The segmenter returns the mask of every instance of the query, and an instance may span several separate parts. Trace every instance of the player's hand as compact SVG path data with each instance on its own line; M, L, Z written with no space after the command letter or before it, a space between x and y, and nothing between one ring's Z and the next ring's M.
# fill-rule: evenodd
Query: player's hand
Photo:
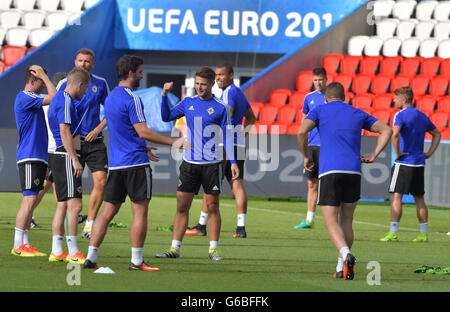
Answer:
M401 152L396 156L395 160L397 160L402 157L409 154L410 153L405 153Z
M314 167L314 163L313 160L307 157L305 158L304 159L304 169L308 171L312 171Z
M192 145L186 138L182 137L178 139L171 145L175 148L179 149L190 150L192 149Z
M374 154L362 154L360 155L361 159L361 162L364 163L372 163L374 162L376 158Z
M32 65L29 69L29 70L33 75L34 76L39 79L43 79L43 78L47 77L47 76L44 71L42 67L38 65Z
M96 140L99 134L99 132L94 129L95 130L93 130L85 137L85 141L87 142L91 142L95 140L95 138Z
M432 155L432 154L424 152L425 153L423 153L426 159L429 159Z
M173 82L166 82L168 83L164 83L163 90L163 95L166 96L167 96L168 93L172 91L173 87Z
M232 180L236 180L239 176L239 173L240 175L239 169L236 163L232 164L231 165L231 170L232 176Z
M151 146L147 146L147 153L150 160L154 162L158 162L160 160L158 156L152 153L154 152L151 151L156 150L154 151L158 150L158 148Z
M83 168L78 159L76 158L77 159L72 159L72 162L74 173L73 173L75 178L79 178L81 177L83 172Z

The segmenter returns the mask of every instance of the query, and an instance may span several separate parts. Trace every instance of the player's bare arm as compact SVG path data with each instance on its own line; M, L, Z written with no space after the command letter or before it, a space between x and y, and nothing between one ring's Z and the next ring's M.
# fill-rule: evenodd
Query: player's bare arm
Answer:
M387 125L382 122L378 120L372 125L370 131L375 132L380 134L378 137L376 146L375 147L374 151L370 154L361 155L361 158L362 162L367 163L372 163L378 156L386 146L391 138L393 132L392 131Z
M49 105L54 96L57 92L57 91L55 87L42 67L37 65L34 65L30 67L30 69L31 73L37 78L42 80L44 83L48 93L44 98L42 106L43 105Z
M83 170L83 168L79 161L76 153L76 149L74 140L70 131L70 124L60 124L60 133L63 144L66 151L69 155L71 158L74 171L74 176L77 178L81 177Z
M429 158L433 155L440 143L441 138L441 134L439 130L435 129L432 130L428 132L432 135L432 139L431 144L428 151L424 153L424 154L427 160Z
M308 146L308 133L317 126L316 125L315 123L309 119L304 119L298 131L297 138L298 140L298 144L302 153L304 160L304 168L309 171L313 170L314 165L313 161L308 157L308 152L307 154Z
M106 118L104 118L100 124L95 128L85 137L85 141L90 142L91 142L97 139L98 135L103 131L107 124L106 123Z

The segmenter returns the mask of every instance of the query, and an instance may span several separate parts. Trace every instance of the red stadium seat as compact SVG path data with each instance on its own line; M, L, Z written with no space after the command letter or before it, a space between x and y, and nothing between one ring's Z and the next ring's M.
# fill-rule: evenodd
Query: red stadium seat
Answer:
M290 135L297 135L299 127L300 127L300 123L296 123L289 125L287 128L287 134Z
M261 122L256 121L251 128L250 131L251 134L266 134L268 130L268 125L264 124L259 123Z
M418 56L416 57L412 57L403 59L400 66L400 74L403 75L413 78L418 72L419 68L424 58Z
M450 141L450 128L447 128L442 131L442 135L441 140Z
M328 75L329 74L334 75L338 72L343 56L342 54L326 54L322 59L322 67L326 69Z
M425 76L420 75L411 79L411 83L410 85L414 93L414 95L423 95L426 93L428 86L429 82L429 78Z
M434 96L430 95L424 95L416 101L416 108L423 112L433 113L436 103L436 99Z
M383 94L388 92L388 90L391 79L389 76L378 75L373 78L371 88L371 92L375 94Z
M396 76L391 79L391 83L390 88L391 92L393 92L397 89L401 87L405 87L410 85L410 78L406 76L403 76L400 75Z
M352 75L356 74L358 67L359 64L362 58L362 56L352 55L345 55L343 59L341 60L341 64L340 73L343 74L347 74Z
M305 92L307 93L311 92L312 84L312 71L303 71L298 74L296 78L296 87L297 91L301 92Z
M427 140L431 140L432 138L431 134L428 132L425 133L425 138L423 139Z
M382 58L382 56L365 56L360 62L360 74L372 76L376 74L379 65Z
M3 62L4 62L6 66L12 66L25 56L27 50L27 46L18 46L6 45L2 47L3 58Z
M381 94L376 96L373 100L373 108L377 110L388 110L391 108L391 104L393 100L393 94L387 93L383 94Z
M445 77L441 76L436 76L430 80L430 86L429 91L431 95L441 96L445 95L448 87L449 79Z
M272 124L275 120L277 115L278 109L277 107L270 105L265 105L261 110L259 120L261 124L265 124L268 125Z
M293 122L297 112L297 108L296 110L293 106L285 106L280 108L279 107L278 114L277 123L287 125L292 123Z
M374 117L378 119L384 123L388 125L391 117L391 110L377 110L371 115Z
M364 135L367 136L379 136L379 133L375 132L371 132L371 131L364 130Z
M351 103L351 102L355 95L353 92L346 92L345 95L345 102L350 103Z
M450 58L446 58L448 59L444 59L441 63L440 72L444 77L446 77L450 78Z
M367 94L361 94L355 96L352 101L354 107L362 109L365 108L371 108L372 104L373 97Z
M264 104L259 102L251 102L250 105L256 118L258 119L258 116L262 107L264 106Z
M285 105L291 93L291 91L286 89L277 89L279 90L274 90L270 95L269 104L274 106L279 107Z
M380 62L380 74L383 75L392 77L396 75L398 70L399 65L403 58L400 56L395 56L393 57L384 57Z
M439 69L439 67L442 61L442 58L438 57L433 57L424 60L421 67L421 74L430 78L434 77L437 73Z
M268 127L268 133L274 135L279 135L286 134L287 130L287 124L274 123Z
M335 77L334 81L337 82L341 83L344 87L345 92L350 90L350 88L353 78L353 76L345 74L340 74Z
M5 69L5 65L1 60L0 63L0 75Z
M356 94L364 94L369 92L369 88L372 80L372 77L367 75L356 75L353 80L352 85L352 91Z
M436 112L432 114L431 113L430 118L431 122L435 125L437 129L441 131L442 129L446 128L448 123L449 117L449 113L441 112Z
M450 113L450 96L448 96L439 99L437 107L437 111Z
M293 92L290 97L288 105L296 108L301 110L304 104L304 99L307 93L299 92Z
M375 111L375 109L371 108L360 108L361 110L369 114L369 115L373 115L373 114Z

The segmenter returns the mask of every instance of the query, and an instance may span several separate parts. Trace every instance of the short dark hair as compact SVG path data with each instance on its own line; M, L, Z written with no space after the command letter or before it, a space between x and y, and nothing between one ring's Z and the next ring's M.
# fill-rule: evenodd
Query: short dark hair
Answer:
M328 99L337 99L343 101L345 100L345 92L344 88L342 84L338 82L332 82L326 87L325 94Z
M58 72L53 75L52 81L55 86L57 86L61 80L67 77L67 73L63 72Z
M393 91L396 96L403 96L404 98L407 103L412 104L414 98L414 94L412 88L410 87L401 87Z
M79 82L88 83L90 82L90 75L88 71L83 68L79 67L74 67L69 73L67 76L67 86L71 85L79 83Z
M202 67L196 72L195 76L196 76L207 79L210 81L214 81L215 79L215 73L211 68L207 67Z
M118 61L116 65L116 73L119 80L126 80L130 71L134 73L136 73L136 72L140 66L144 63L143 59L137 56L131 55L123 55Z
M228 74L230 74L234 73L234 71L232 65L228 63L224 63L216 67L219 68L226 68Z
M318 68L314 68L312 72L312 75L316 76L320 76L321 75L327 77L327 74L325 68L321 67L316 67Z
M95 54L93 50L87 48L83 48L79 50L78 50L76 54L77 57L80 54L87 55L91 55L95 60Z
M36 80L38 80L39 79L35 77L32 70L30 69L33 65L30 66L26 68L28 69L26 69L24 77L25 77L25 83L28 83L31 79ZM46 69L42 67L45 73L47 74L47 70Z

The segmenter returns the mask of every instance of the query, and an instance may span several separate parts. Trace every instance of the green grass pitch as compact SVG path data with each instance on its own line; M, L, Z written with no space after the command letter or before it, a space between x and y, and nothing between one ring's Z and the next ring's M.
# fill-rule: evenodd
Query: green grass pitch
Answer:
M337 253L328 236L318 207L315 228L306 230L296 230L292 228L306 216L306 204L304 200L271 199L253 197L249 199L246 226L248 237L244 239L235 239L231 237L236 225L236 213L233 199L225 196L220 199L222 220L222 228L219 247L225 259L219 262L208 260L208 237L195 237L185 236L179 259L156 259L155 254L169 249L172 238L172 232L157 231L156 226L168 226L172 224L176 205L176 196L154 196L150 204L148 233L144 250L144 260L162 270L158 272L129 272L128 267L131 256L129 229L131 222L131 212L129 200L123 206L114 220L128 225L125 229L109 228L105 239L99 250L98 265L111 268L116 274L94 274L92 270L81 270L80 285L69 285L66 280L70 272L65 263L49 263L47 257L23 258L10 255L13 242L15 218L21 199L21 193L0 193L0 291L29 292L85 292L99 291L105 292L304 292L366 291L371 292L411 291L440 292L450 292L450 275L414 274L414 270L422 265L450 267L450 236L445 235L450 229L450 212L447 208L429 207L429 242L420 244L410 242L418 233L415 205L405 205L399 233L400 243L382 243L377 241L389 231L389 203L360 202L357 208L354 220L355 242L351 251L357 258L356 276L354 281L336 280L332 278L337 259ZM51 224L55 205L51 194L47 194L35 212L36 221L43 227L30 230L30 241L39 251L51 253ZM373 260L380 264L380 285L369 285L367 280L373 270L366 265ZM194 200L191 210L189 226L196 225L201 205L201 196ZM88 241L79 237L79 249L87 256ZM83 198L83 213L87 214L88 193ZM79 225L79 236L83 230Z

